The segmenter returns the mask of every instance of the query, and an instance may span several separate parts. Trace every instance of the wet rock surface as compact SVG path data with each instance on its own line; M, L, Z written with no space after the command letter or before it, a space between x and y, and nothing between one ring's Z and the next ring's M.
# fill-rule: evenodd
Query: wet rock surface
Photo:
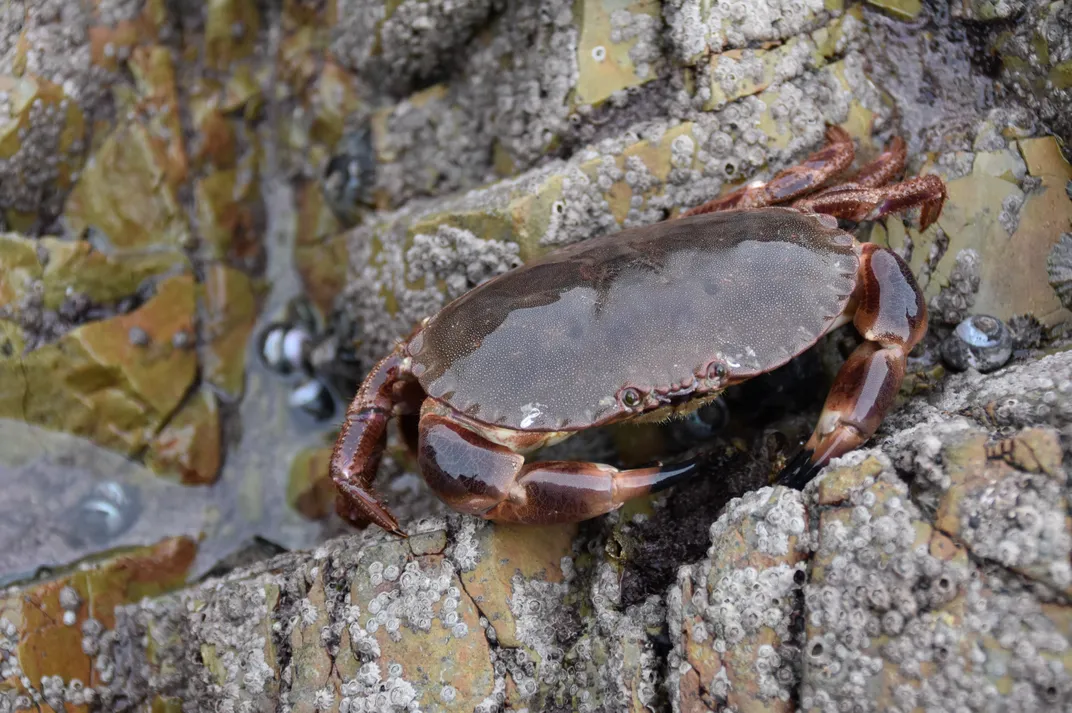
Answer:
M299 710L612 710L833 709L846 699L870 711L952 702L963 710L1059 710L1072 697L1072 671L1069 667L1072 524L1066 495L1068 431L1072 415L1072 354L1064 352L989 375L959 374L885 428L872 446L834 462L804 493L766 486L716 504L710 525L697 528L708 550L681 567L663 592L626 599L622 583L638 574L639 560L621 547L646 526L675 527L675 499L696 501L694 491L673 492L578 527L501 527L459 515L415 521L405 542L375 531L328 541L313 551L285 554L185 590L117 607L114 618L89 627L95 670L111 673L74 684L66 670L47 671L46 685L57 699L87 698L143 707L162 700L202 708L288 705ZM25 598L56 590L60 605L75 596L56 583L8 595ZM46 694L14 678L7 696ZM24 620L6 617L12 638L26 631ZM701 476L715 482L725 475L718 467Z
M255 325L277 316L300 289L292 274L293 210L288 191L277 198L281 142L268 132L265 105L294 105L322 48L310 44L317 20L293 6L283 15L244 1L184 7L148 0L116 3L14 2L0 9L0 78L4 111L0 165L4 232L0 242L0 473L22 510L0 524L1 539L22 545L4 553L4 579L72 562L112 545L149 544L171 534L205 535L194 569L202 573L244 540L260 534L292 546L311 546L332 526L307 520L285 503L286 469L271 469L257 461L287 462L320 435L290 421L286 388L249 363ZM81 537L70 529L102 529L62 515L81 497L109 483L132 494L128 509L103 501L99 517L110 523L132 518L121 534ZM128 456L137 467L97 472L99 447ZM168 482L206 488L200 495L145 481L143 464ZM173 497L174 516L157 516ZM280 246L268 258L266 243ZM64 462L75 464L62 480Z

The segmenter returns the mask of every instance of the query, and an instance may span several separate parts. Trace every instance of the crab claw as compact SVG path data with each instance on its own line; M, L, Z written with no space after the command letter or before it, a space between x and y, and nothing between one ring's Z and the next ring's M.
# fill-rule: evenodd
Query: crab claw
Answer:
M337 482L336 485L342 497L336 499L336 512L344 519L356 526L367 526L367 524L375 524L386 531L402 538L409 537L401 528L396 518L385 508L366 490L346 482Z
M907 353L922 339L928 325L923 297L908 266L892 251L868 243L862 248L861 277L856 296L858 303L853 323L866 340L851 353L836 376L815 429L804 449L780 475L778 482L800 488L830 461L857 448L874 435L888 410L892 407L905 373Z
M807 483L811 481L820 469L813 461L814 451L807 448L802 448L786 465L777 478L777 484L797 490L802 490Z
M905 364L904 349L897 345L885 348L875 342L864 342L850 356L840 371L828 397L816 428L802 451L788 464L779 477L779 483L799 489L817 474L819 470L832 460L858 448L874 434L887 411L891 407L904 374Z
M397 349L377 365L366 379L350 406L331 457L329 473L337 488L336 511L341 517L360 529L372 523L400 537L406 537L397 520L373 495L371 487L384 450L387 423L393 412L397 401L396 388L402 377L403 359Z

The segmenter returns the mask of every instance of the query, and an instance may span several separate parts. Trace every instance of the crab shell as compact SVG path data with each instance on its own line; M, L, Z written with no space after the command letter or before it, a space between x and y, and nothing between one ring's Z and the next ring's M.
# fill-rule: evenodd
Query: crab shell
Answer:
M405 346L413 374L427 394L454 413L471 428L482 431L571 432L654 413L661 417L711 399L722 389L778 367L813 345L822 335L841 324L857 284L861 246L829 216L773 207L712 213L628 230L578 243L483 283L440 310Z

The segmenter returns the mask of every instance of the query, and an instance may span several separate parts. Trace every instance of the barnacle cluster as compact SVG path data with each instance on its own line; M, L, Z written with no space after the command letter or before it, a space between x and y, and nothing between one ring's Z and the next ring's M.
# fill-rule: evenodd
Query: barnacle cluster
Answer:
M1050 284L1058 295L1063 305L1068 308L1072 308L1072 233L1063 233L1053 247L1047 259L1047 265Z
M750 697L769 705L789 700L799 680L797 665L801 644L797 624L799 601L807 570L797 553L808 540L805 510L798 492L766 487L731 501L711 529L711 547L704 562L682 567L668 597L668 622L674 647L670 657L672 690L676 691L674 706L682 707L689 691L704 692L723 705L737 706ZM724 664L719 668L710 665L708 658L695 656L699 650L711 650Z

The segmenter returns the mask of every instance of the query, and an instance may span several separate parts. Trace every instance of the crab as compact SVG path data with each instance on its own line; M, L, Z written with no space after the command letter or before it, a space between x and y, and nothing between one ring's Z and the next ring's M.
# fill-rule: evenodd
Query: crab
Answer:
M425 320L370 371L348 409L330 461L339 515L359 527L371 523L404 537L396 517L373 495L372 486L385 445L388 421L395 417L428 485L452 509L494 521L539 524L577 522L612 512L631 499L677 484L697 471L697 460L623 470L601 463L560 461L526 462L526 455L588 429L613 423L655 421L688 414L715 399L724 389L779 367L840 326L852 322L863 340L838 371L812 436L779 476L779 482L799 489L829 461L858 447L874 434L892 403L904 376L907 356L928 329L923 294L902 258L887 248L860 242L839 226L839 219L858 222L913 208L923 229L937 219L947 195L942 179L931 174L893 183L905 163L905 142L896 136L877 157L844 182L832 182L854 163L854 142L842 128L830 126L824 146L797 165L656 224L628 229L572 244L482 283Z

